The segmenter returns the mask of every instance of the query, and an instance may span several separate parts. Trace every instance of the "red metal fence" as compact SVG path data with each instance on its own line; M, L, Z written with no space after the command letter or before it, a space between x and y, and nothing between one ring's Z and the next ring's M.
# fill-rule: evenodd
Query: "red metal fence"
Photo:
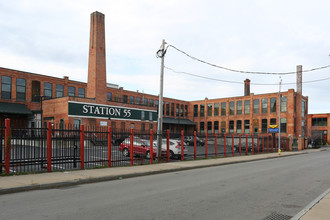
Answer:
M73 126L65 127L54 126L49 122L46 128L11 128L9 119L6 119L5 127L0 127L0 172L11 173L38 172L49 172L57 170L89 169L99 167L129 166L147 164L152 164L156 158L157 148L157 134L154 134L152 130L148 131L126 130L114 130L110 127L93 128L82 125L78 128ZM276 152L278 149L278 139L268 134L263 135L239 134L197 134L195 131L193 134L177 133L171 133L167 130L162 137L161 155L157 160L161 162L168 162L178 160L194 160L204 158L232 157L251 154L267 153ZM285 138L281 138L281 150L288 150L289 140Z

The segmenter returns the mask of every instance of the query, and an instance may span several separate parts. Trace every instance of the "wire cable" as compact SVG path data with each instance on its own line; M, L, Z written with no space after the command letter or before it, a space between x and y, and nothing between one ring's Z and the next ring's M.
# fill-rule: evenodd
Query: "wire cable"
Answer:
M232 81L219 79L203 76L196 74L181 71L177 71L169 67L165 66L163 67L175 73L183 74L191 76L205 79L215 81L223 82L227 83L240 84L244 84L244 82ZM330 77L326 78L320 79L315 80L302 82L303 83L312 83L321 81L330 80ZM264 83L251 83L251 85L258 85L262 86L267 85L278 85L278 83L272 83L268 84ZM282 85L294 85L297 83L282 83Z
M233 72L248 74L254 74L273 75L285 75L296 74L296 72L267 72L251 71L237 70L221 66L204 61L193 56L185 52L170 44L166 47L166 49L164 54L164 56L167 50L169 46L170 47L176 50L194 60L211 66L221 69ZM318 70L325 69L330 67L330 65L325 65L327 66L323 66L315 68L304 70L301 72L310 72Z

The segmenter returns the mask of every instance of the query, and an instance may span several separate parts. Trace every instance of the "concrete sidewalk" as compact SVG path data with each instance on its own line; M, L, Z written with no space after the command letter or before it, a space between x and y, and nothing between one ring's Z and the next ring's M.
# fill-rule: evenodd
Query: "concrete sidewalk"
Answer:
M148 175L170 172L201 168L213 166L217 166L261 160L292 156L314 152L325 150L326 149L312 149L296 152L281 152L281 155L274 153L222 158L191 161L184 161L165 163L157 163L150 165L146 165L123 167L104 168L100 169L82 170L33 174L13 176L4 176L0 177L0 195L5 194L33 190L55 188L67 186L120 179ZM302 219L330 219L330 194L328 194L315 206L312 208L307 208ZM321 216L326 216L326 218L321 218ZM301 216L295 219L300 219Z

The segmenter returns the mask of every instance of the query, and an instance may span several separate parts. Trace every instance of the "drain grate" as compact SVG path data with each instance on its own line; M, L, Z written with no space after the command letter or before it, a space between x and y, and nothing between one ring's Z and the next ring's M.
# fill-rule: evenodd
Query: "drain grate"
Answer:
M263 219L264 220L289 220L293 217L291 216L290 216L274 212L272 214Z

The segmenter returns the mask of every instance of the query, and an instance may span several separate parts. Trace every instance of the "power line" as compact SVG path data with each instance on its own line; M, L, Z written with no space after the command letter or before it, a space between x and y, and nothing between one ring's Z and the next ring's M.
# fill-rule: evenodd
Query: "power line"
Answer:
M237 70L221 66L199 59L185 52L170 44L169 44L164 51L163 54L164 55L169 47L173 48L178 51L192 59L205 64L221 69L233 72L248 74L255 74L272 75L283 75L296 74L296 72L267 72L251 71ZM327 66L323 66L306 70L301 71L303 72L310 72L318 70L325 69L330 67L330 65L325 65Z
M191 76L205 79L215 81L230 83L237 84L244 84L244 82L232 81L219 79L203 76L196 74L181 71L177 71L169 67L165 66L165 68L175 73L183 74ZM330 80L330 77L326 78L314 80L302 82L303 83L310 83L317 82L321 81ZM278 83L264 84L266 83L251 83L251 85L278 85ZM294 85L297 83L282 83L282 85Z

